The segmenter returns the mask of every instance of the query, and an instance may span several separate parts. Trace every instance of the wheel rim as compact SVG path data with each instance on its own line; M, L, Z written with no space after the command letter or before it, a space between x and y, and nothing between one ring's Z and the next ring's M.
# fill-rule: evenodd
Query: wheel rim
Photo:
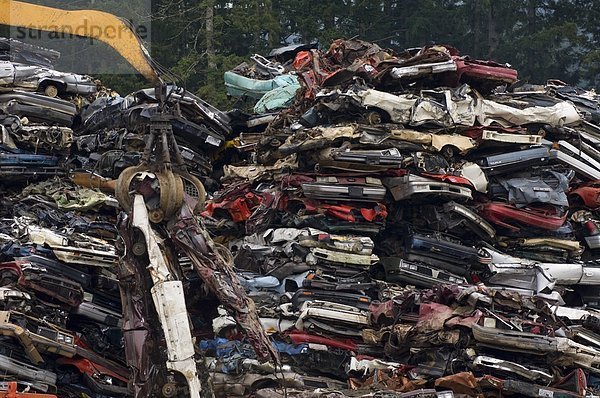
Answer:
M46 96L54 98L55 97L58 95L58 90L56 86L52 85L48 85L44 90L44 92L46 95Z

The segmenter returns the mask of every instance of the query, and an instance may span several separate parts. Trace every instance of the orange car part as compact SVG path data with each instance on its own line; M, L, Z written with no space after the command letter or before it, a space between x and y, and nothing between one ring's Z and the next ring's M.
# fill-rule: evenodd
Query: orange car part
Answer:
M39 393L19 392L17 390L17 382L9 382L7 391L0 391L0 398L58 398L56 395L52 394Z

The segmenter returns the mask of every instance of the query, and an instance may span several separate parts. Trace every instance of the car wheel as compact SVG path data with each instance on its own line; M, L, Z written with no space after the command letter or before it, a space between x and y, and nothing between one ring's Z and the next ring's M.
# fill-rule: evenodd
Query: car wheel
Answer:
M47 85L44 90L44 94L49 97L53 98L57 96L59 92L58 88L56 86L52 85Z
M386 123L390 121L390 117L387 112L380 109L374 108L370 108L363 112L362 117L363 121L370 125L375 125L383 123Z
M176 396L177 392L177 386L173 383L167 383L163 385L161 390L163 397L170 398Z
M382 118L381 114L375 111L369 111L369 112L365 114L365 119L370 125L374 125L382 123L383 118Z
M132 253L137 257L141 257L145 255L147 251L145 238L143 234L140 230L136 228L134 231L133 238Z

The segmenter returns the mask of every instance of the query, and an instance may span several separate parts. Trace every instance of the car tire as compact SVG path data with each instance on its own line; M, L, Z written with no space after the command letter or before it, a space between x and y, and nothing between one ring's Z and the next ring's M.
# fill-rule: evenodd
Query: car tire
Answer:
M44 89L44 94L49 97L54 98L58 95L59 91L57 87L55 85L49 84Z
M381 114L379 112L371 110L371 111L367 112L364 116L365 119L369 125L375 125L380 124L383 122L383 118Z

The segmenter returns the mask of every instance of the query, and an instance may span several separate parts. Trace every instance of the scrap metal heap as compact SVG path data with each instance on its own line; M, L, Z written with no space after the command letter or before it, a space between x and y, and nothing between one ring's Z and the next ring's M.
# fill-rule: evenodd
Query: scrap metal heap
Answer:
M253 114L238 109L225 113L178 87L141 90L122 98L86 77L50 70L55 52L28 49L44 70L33 68L27 84L0 80L0 172L3 192L0 231L0 396L75 397L150 397L201 396L310 397L377 396L430 398L524 396L534 398L596 396L600 388L600 103L597 94L551 80L544 86L517 83L517 72L508 65L462 57L456 49L440 45L394 52L360 40L335 40L326 52L314 45L292 46L257 56L224 75L228 93L253 106ZM79 92L76 87L41 84L49 76L87 83ZM1 62L17 63L0 46Z

